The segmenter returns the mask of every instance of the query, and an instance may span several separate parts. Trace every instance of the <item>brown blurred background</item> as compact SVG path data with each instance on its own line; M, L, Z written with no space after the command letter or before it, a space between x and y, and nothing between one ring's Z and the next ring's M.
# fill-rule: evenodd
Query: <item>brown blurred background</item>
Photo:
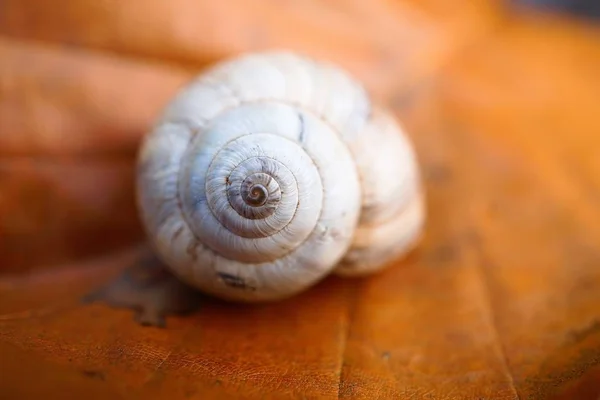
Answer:
M596 399L600 392L600 186L600 8L597 2L460 0L231 1L77 0L49 1L0 0L0 366L0 398L34 398L38 393L108 393L125 398L302 398L523 398ZM429 224L420 249L382 275L357 282L332 278L308 293L284 303L244 311L211 301L194 317L173 317L167 330L138 327L127 311L77 303L80 296L107 279L106 273L126 264L121 253L144 242L133 198L134 163L139 140L176 90L207 65L238 53L284 47L338 63L363 81L376 100L389 105L401 120L416 145L428 193ZM40 379L37 386L21 380L32 369Z

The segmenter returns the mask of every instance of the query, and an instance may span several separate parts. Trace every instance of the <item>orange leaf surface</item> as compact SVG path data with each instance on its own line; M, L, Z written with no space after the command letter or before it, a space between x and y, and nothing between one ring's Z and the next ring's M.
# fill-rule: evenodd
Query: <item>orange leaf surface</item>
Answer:
M411 399L597 399L600 394L600 249L600 162L597 154L600 126L600 29L582 22L496 11L494 2L460 2L461 8L437 1L312 2L234 2L227 6L179 0L169 7L161 3L67 1L60 7L5 0L0 8L0 120L0 308L0 395L35 399L42 393L71 392L74 397L138 399L286 398ZM389 101L414 141L423 170L429 219L424 240L414 252L379 275L363 279L330 278L305 293L280 303L244 307L201 297L198 309L187 316L174 313L176 300L185 301L184 291L160 274L154 276L139 262L148 249L136 245L142 239L134 208L132 178L136 144L162 105L194 72L193 68L234 53L277 45L292 47L339 61L362 78L381 100ZM83 303L83 296L131 278L117 295L133 309L109 307L105 302ZM132 316L149 311L167 314L166 328L141 326ZM22 378L28 373L41 377L34 382Z

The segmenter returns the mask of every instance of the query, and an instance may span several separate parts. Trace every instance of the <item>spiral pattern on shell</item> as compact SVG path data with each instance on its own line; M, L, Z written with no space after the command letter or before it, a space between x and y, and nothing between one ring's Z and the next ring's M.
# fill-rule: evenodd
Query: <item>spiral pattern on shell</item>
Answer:
M271 300L290 296L311 286L333 270L346 275L365 273L380 269L387 260L405 251L415 241L423 221L423 213L417 168L410 145L393 118L372 106L363 87L337 67L288 52L269 52L243 56L223 62L195 79L175 97L141 146L137 186L139 206L143 223L159 256L182 279L204 291L224 298L245 301ZM395 184L383 184L394 173ZM383 237L391 231L394 240Z

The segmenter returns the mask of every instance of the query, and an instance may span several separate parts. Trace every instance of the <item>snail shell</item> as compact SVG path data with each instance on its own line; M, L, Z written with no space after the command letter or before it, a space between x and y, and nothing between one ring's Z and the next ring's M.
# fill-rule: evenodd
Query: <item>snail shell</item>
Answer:
M374 273L412 248L419 238L425 218L418 166L413 149L398 123L388 112L373 105L363 87L340 68L293 53L273 51L239 56L222 62L199 76L176 95L142 143L139 155L137 193L140 215L150 241L158 255L179 278L202 291L225 299L252 302L282 299L307 289L332 272L346 276Z

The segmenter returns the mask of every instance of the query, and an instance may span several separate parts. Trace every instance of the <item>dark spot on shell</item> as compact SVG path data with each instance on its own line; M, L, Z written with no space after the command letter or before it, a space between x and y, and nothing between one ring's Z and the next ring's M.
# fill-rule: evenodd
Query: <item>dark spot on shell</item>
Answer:
M305 133L305 124L304 117L302 113L298 113L299 123L299 141L302 143L304 141Z
M254 291L257 289L249 285L241 278L237 276L227 273L219 272L217 274L222 281L228 286L235 288L244 289Z
M172 238L172 241L176 240L180 235L183 231L183 226L182 226L178 228L174 234Z

